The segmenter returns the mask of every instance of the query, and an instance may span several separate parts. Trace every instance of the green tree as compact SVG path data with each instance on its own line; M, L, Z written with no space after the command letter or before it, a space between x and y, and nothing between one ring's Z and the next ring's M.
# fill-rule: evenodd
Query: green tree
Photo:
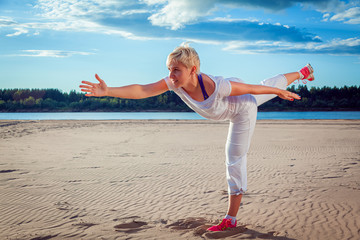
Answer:
M68 98L70 103L71 102L78 102L82 99L83 95L84 94L80 94L78 93L74 90L70 91Z
M6 102L4 100L0 100L0 110L6 110Z
M42 103L41 107L44 109L48 110L52 110L56 109L57 105L57 102L54 100L50 98L46 98Z
M22 90L21 92L21 90L17 90L13 95L13 100L18 101L22 100L21 99Z
M59 90L57 89L47 89L45 94L43 98L45 99L49 98L55 100L53 101L61 102L66 101L65 95Z
M35 101L34 97L31 96L27 98L23 101L23 105L28 106L26 107L31 107L35 105L36 102Z
M37 106L37 107L41 108L41 107L43 100L42 98L37 98L39 99L36 99L35 103Z

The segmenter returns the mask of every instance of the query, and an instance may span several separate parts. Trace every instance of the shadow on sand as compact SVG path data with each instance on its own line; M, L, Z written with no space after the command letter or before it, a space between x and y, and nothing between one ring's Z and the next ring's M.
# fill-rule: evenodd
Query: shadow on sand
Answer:
M279 233L276 231L271 231L266 233L260 232L256 230L248 228L247 225L243 225L241 224L237 227L220 232L211 232L206 230L211 226L215 224L210 222L204 218L195 218L191 217L186 219L181 219L165 227L169 228L173 230L189 231L193 231L193 235L200 236L206 239L219 239L228 237L232 236L233 237L239 237L251 239L262 239L285 240L296 240L285 236L279 236Z

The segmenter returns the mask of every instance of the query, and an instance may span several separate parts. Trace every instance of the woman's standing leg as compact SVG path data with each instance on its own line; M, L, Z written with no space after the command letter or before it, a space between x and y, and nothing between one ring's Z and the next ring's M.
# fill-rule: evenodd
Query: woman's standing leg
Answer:
M255 100L252 96L247 96L252 99L249 103L246 111L243 111L234 118L230 123L226 146L226 173L228 184L229 204L227 214L221 223L210 228L207 230L214 231L221 231L227 228L236 227L236 217L241 203L242 195L247 189L247 154L250 146L250 142L255 128L257 113L257 108ZM242 97L239 97L240 102Z
M252 136L255 128L257 115L257 107L253 101L247 111L240 114L234 119L230 123L226 146L226 172L228 183L229 202L228 215L235 217L240 206L242 194L247 190L247 154L249 149ZM241 100L240 96L239 100Z
M236 217L241 204L242 196L242 194L238 194L240 195L229 195L229 204L228 208L227 215L234 217Z

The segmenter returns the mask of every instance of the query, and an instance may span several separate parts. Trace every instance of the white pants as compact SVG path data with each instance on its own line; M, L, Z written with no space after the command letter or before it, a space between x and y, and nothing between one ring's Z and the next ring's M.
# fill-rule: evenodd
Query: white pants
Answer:
M256 122L257 114L257 106L258 106L275 97L276 95L265 94L267 95L246 95L236 96L236 101L241 102L242 107L239 108L242 110L235 114L233 118L231 119L229 129L226 145L226 173L228 184L228 192L232 195L238 195L244 193L247 189L247 155L250 145L251 138L253 134ZM261 82L261 85L274 87L282 89L286 89L287 85L287 80L284 75L277 75L277 76L267 79ZM245 105L247 107L243 107L246 100Z

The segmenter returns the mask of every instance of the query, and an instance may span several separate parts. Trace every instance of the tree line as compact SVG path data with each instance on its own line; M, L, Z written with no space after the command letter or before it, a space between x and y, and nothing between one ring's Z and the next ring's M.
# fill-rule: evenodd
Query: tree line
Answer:
M87 98L84 94L75 91L63 92L57 89L0 89L0 111L5 112L46 112L69 111L77 112L100 111L121 112L132 111L191 111L174 92L169 91L158 96L145 99L136 100L108 97L94 98L96 97ZM351 110L360 111L360 87L354 86L345 86L340 88L334 87L311 87L309 90L306 85L299 85L296 87L293 85L287 89L300 95L303 99L292 102L280 99L278 97L260 106L258 111L321 111L344 110Z

